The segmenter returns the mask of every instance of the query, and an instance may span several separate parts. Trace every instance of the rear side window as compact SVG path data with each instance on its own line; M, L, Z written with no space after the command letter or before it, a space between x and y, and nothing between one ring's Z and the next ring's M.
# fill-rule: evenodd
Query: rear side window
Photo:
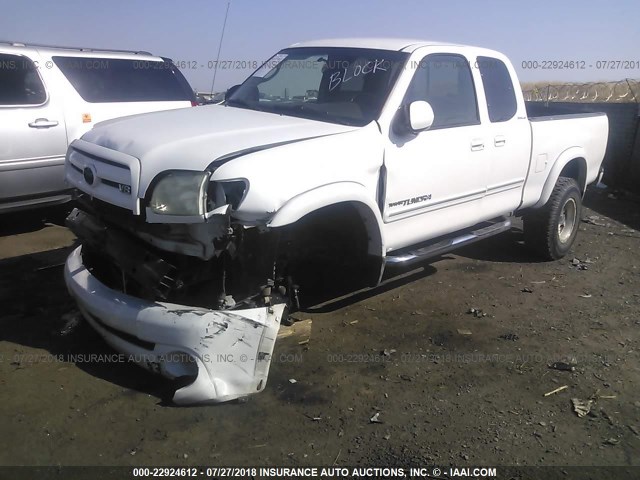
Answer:
M33 62L26 57L17 55L4 54L0 54L0 105L6 106L13 105L42 105L46 100L46 92L43 84L38 74L37 69Z
M420 61L405 98L406 103L421 100L429 102L434 112L434 122L432 128L450 127L479 124L479 120L476 95L471 72L468 61L460 55L446 54L428 55Z
M497 59L489 57L478 57L477 62L481 75L488 108L489 118L491 122L503 122L509 120L515 115L517 108L517 102L514 90L513 82L506 66L503 62Z
M153 61L101 58L54 56L53 60L76 90L85 101L93 103L161 101L193 101L193 93L179 70L170 61Z

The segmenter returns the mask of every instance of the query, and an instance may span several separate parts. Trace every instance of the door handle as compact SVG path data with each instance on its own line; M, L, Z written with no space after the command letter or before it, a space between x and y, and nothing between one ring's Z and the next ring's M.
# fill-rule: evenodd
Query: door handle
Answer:
M31 128L49 128L57 126L59 122L54 120L50 121L48 119L44 118L39 118L31 122L27 125Z
M483 139L476 138L471 140L471 150L474 151L479 151L484 149L484 143Z
M500 135L494 138L494 146L497 147L501 147L505 145L506 143L506 139L504 136Z

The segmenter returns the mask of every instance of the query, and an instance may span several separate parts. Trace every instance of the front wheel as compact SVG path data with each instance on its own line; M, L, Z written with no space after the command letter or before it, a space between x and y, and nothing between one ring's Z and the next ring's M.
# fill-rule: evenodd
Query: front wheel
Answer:
M302 218L282 232L280 243L281 248L277 268L279 276L287 279L288 290L292 296L292 304L295 309L299 306L304 309L316 304L338 297L365 286L369 263L367 252L368 237L364 224L353 207L346 205L328 207L309 214Z
M534 250L547 260L556 260L565 256L570 249L577 235L581 213L582 203L581 191L575 179L566 177L560 177L557 182L547 204L543 207L524 216L523 220L525 244Z

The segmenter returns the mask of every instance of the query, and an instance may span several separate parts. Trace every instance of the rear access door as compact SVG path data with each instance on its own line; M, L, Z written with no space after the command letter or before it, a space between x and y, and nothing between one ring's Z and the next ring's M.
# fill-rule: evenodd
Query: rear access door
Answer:
M516 94L514 80L517 78L508 63L498 58L478 55L473 64L480 72L483 92L486 100L486 143L485 147L489 169L486 186L486 195L482 202L482 212L492 217L511 213L519 206L529 165L531 150L531 131L524 104Z

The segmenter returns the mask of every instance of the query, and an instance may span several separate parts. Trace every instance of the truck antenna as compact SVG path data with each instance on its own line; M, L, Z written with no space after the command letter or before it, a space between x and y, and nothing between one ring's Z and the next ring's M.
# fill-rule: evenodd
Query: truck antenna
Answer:
M214 72L211 89L211 95L215 94L214 93L214 88L217 72L220 55L224 36L226 24L230 6L231 1L229 0L227 6L223 24L217 55L216 62L214 68Z

